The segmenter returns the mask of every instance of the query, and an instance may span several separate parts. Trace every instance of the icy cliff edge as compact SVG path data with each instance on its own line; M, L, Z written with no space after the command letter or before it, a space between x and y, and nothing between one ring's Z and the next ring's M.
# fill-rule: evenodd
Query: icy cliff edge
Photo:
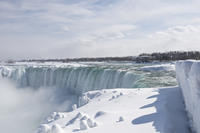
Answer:
M192 129L198 133L200 133L200 61L188 60L186 61L178 61L176 64L176 70L177 80L180 87L181 88L184 99L190 122Z

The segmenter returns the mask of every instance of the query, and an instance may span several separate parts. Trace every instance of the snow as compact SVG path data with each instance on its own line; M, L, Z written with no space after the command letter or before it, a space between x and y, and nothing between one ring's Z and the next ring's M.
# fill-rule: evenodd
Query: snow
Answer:
M50 122L44 123L38 128L37 133L54 133L64 133L62 132L70 133L74 132L83 133L103 133L101 132L110 133L123 133L121 132L130 133L136 132L145 133L154 133L158 132L167 133L189 133L189 129L188 125L182 97L179 87L172 87L170 88L155 88L133 89L115 89L91 91L84 93L84 99L89 99L88 102L69 112L60 112L54 113L54 117L55 116L59 115L63 117L58 117Z
M184 98L184 99L186 106L186 110L187 110L190 121L191 126L194 131L198 133L200 133L200 108L199 104L200 98L200 61L188 60L186 61L180 61L176 63L176 73L178 82L180 87L181 87Z

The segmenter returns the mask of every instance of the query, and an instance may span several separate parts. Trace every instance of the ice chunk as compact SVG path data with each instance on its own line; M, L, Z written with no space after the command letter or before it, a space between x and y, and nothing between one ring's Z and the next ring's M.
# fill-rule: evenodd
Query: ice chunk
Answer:
M84 105L88 103L90 100L86 95L82 95L84 96L79 97L79 107Z
M77 109L77 105L75 104L73 105L72 106L72 110L76 110Z

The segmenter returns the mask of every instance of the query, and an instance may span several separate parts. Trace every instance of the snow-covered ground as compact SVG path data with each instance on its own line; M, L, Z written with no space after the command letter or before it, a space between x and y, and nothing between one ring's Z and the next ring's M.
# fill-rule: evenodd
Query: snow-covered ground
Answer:
M189 129L188 124L181 93L179 87L173 87L169 88L155 88L133 89L110 89L95 91L91 91L86 93L80 98L79 103L84 105L78 108L75 104L73 107L74 110L70 112L55 112L47 118L45 122L38 127L37 133L68 133L72 132L85 133L132 133L154 133L158 132L163 133L189 133Z

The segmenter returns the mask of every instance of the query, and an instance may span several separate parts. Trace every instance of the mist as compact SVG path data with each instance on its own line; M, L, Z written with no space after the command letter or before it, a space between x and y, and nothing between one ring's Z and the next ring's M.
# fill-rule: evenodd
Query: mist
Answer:
M55 111L64 111L69 110L70 107L73 101L75 101L72 96L70 97L66 96L66 99L58 100L58 96L55 95L57 90L52 88L42 88L35 90L34 90L30 88L16 88L14 84L9 81L5 79L0 79L0 124L1 132L8 133L33 133L40 123L42 121L51 113ZM69 98L70 98L70 100L66 100Z

